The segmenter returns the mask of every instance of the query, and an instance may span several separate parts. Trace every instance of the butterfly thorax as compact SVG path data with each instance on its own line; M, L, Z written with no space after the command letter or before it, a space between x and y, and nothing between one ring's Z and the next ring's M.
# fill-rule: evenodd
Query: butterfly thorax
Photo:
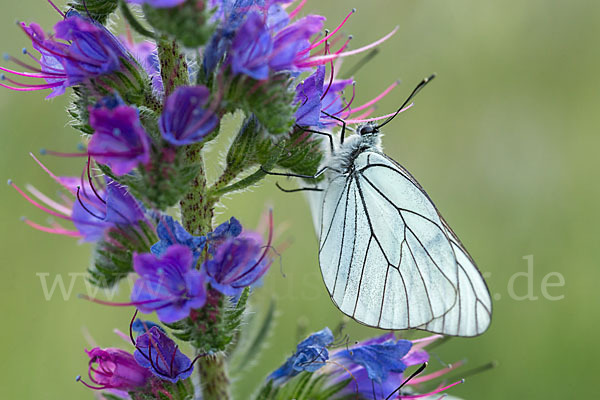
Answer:
M352 173L354 169L354 161L360 154L366 151L372 151L381 152L381 133L370 125L360 125L357 130L358 133L351 135L345 139L344 143L340 144L331 157L328 166L334 171L338 171L344 175Z

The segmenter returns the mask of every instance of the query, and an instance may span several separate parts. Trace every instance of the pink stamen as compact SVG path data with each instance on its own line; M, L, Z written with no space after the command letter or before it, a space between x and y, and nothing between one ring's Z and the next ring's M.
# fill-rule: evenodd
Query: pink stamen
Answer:
M459 361L448 367L429 374L424 376L418 377L412 379L411 384L412 384L416 385L439 377L463 365L463 361Z
M363 123L381 120L387 118L396 114L395 112L382 116L373 118L365 119L355 119L347 120L346 123ZM400 111L399 113L401 113L413 107L414 103L411 103Z
M332 115L336 115L336 116L349 109L351 105L355 99L356 91L356 87L355 82L353 82L352 87L352 96L350 100L344 108L343 108ZM354 111L350 112L351 113Z
M434 395L449 389L450 388L456 386L456 385L464 383L464 379L453 383L444 387L440 387L437 389L431 392L423 394L415 395L401 396L400 399L417 399Z
M74 195L75 195L75 191L71 188L66 185L42 163L37 159L33 153L29 153L30 155L47 174L62 187Z
M63 74L54 74L45 72L41 70L35 72L40 72L35 74L34 74L16 71L8 68L0 67L0 70L16 75L25 77L30 78L36 78L47 79L60 78L66 76Z
M352 9L351 11L342 22L338 27L337 27L330 33L320 40L310 46L304 50L298 53L299 55L304 54L319 46L325 42L327 40L336 34L341 28L348 20L352 14L356 12L356 9Z
M353 55L361 53L379 45L386 41L396 33L399 28L400 27L396 27L395 29L380 39L370 44L354 50L346 52L331 54L333 55L328 55L313 57L310 58L309 61L299 66L301 67L310 67L320 65L325 63L332 59L336 59L339 57L344 57Z
M93 386L85 382L81 377L82 376L77 376L76 381L79 382L80 382L85 386L91 389L96 390L103 390L109 388L108 386Z
M102 300L90 297L86 295L79 295L80 298L99 304L111 306L135 306L155 303L169 300L168 298L154 299L136 302L114 302Z
M13 182L9 180L9 185L19 192L19 193L23 197L30 203L36 207L47 213L56 217L59 218L67 220L71 220L71 218L67 216L63 215L44 206L40 204L34 200L30 197Z
M330 64L330 75L329 82L327 88L320 98L320 100L323 100L328 93L333 83L334 73L334 66L333 59ZM326 42L326 52L330 51L329 50L329 46Z
M14 87L2 84L0 84L0 87L3 87L11 90L24 92L41 90L48 89L62 85L62 82L58 82L58 83L42 85L34 87Z
M362 114L359 114L361 115L354 117L359 120L367 118L371 115L376 111L376 107L373 107L371 108Z
M292 20L301 10L304 6L306 4L307 0L302 0L298 6L292 11L291 11L289 15L289 19Z
M70 216L72 211L71 209L55 201L44 194L28 183L25 188L36 197L36 198L45 203L49 206L53 208L57 211L65 215Z
M27 88L33 88L41 90L45 89L49 87L49 85L55 85L55 83L32 84L21 83L3 75L0 78L0 80L8 82L16 86L16 87ZM60 84L58 86L62 85L62 82L55 82Z
M360 106L353 109L354 113L370 107L378 102L382 99L388 94L396 87L398 86L399 82L400 81L397 81L393 83L381 93L376 97L370 101Z
M48 0L48 1L53 8L64 18L67 16L50 0Z
M412 340L413 345L412 350L416 350L421 349L425 347L431 343L439 339L443 339L443 335L436 334L430 336L414 340Z
M74 230L69 230L62 228L52 228L43 226L24 218L23 222L33 228L40 231L49 233L56 234L73 237L80 237L82 236L78 231Z

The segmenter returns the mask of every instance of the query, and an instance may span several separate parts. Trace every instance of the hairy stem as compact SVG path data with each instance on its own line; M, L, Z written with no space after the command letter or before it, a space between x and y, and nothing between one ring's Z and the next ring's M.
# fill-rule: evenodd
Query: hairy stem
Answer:
M196 236L205 235L212 230L212 223L214 203L207 194L207 187L202 150L202 143L189 145L185 149L185 161L187 165L198 165L198 173L191 183L188 193L181 199L180 206L183 225L187 231ZM206 356L199 359L197 367L200 376L203 400L226 400L230 399L229 390L230 382L228 377L225 356L219 353L214 355ZM158 42L158 52L161 68L161 74L166 97L170 95L178 86L189 85L189 79L187 63L176 42L163 38Z

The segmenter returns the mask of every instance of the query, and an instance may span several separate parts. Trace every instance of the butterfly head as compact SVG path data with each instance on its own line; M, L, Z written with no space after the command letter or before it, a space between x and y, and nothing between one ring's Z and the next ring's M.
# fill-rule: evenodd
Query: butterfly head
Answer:
M377 125L370 123L365 123L367 124L360 125L357 130L357 131L361 137L365 137L376 136L380 133L379 128Z

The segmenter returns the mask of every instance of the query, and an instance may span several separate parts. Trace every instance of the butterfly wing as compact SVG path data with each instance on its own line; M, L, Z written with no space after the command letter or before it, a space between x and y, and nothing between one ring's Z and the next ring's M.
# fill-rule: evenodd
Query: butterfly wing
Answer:
M476 336L481 334L491 325L492 303L488 288L475 263L460 241L444 220L442 220L456 256L458 268L458 294L457 304L445 315L435 319L420 329L455 336Z
M339 175L330 180L323 198L319 258L324 281L334 302L342 312L364 324L385 329L404 329L421 327L443 316L453 308L457 300L458 266L452 245L446 234L443 223L435 207L421 188L405 170L382 154L367 151L360 154L354 161L355 172L347 176Z

